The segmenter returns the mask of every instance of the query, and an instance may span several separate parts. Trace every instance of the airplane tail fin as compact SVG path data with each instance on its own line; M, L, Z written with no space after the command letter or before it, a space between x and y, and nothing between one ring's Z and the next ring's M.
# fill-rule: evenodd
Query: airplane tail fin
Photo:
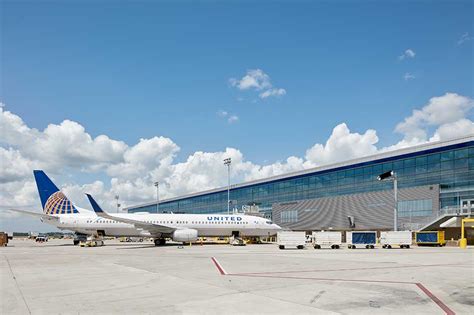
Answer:
M105 214L105 213L95 200L90 194L86 194L87 198L88 198L91 205L95 213L100 214Z
M58 214L68 214L79 213L75 206L73 204L58 188L45 173L41 170L34 170L34 175L42 205L44 213L49 215Z

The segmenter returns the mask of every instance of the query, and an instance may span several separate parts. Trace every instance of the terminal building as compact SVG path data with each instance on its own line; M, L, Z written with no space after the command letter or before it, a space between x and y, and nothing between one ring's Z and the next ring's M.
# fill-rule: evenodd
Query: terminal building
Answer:
M445 141L430 143L408 148L386 152L352 160L258 180L241 183L230 186L231 210L265 216L281 226L295 230L362 230L367 229L388 230L393 228L395 201L392 180L378 181L377 176L388 171L395 171L398 181L398 229L418 230L443 221L457 215L469 215L474 212L474 135ZM127 212L203 213L227 213L227 186L216 189L194 193L161 201L138 205L127 208Z

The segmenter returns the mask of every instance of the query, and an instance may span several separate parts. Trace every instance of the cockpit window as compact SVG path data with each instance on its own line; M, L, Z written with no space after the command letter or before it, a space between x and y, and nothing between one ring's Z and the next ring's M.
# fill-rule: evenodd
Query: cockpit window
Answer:
M270 225L274 223L271 221L266 221L266 224L270 224Z

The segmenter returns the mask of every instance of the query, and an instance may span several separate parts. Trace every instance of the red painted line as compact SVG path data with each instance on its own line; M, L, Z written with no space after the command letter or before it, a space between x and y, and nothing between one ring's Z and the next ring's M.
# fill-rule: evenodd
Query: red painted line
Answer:
M324 278L302 277L287 276L277 275L267 275L272 273L274 274L289 273L291 272L285 272L249 273L227 273L219 263L213 256L211 259L216 267L219 271L221 275L234 276L247 277L270 278L290 279L303 280L328 281L348 282L371 283L403 284L414 284L419 288L434 302L448 315L455 315L455 312L452 310L424 286L420 283L399 281L379 280L348 279L332 278ZM303 272L326 271L341 271L341 269L337 270L324 270L302 271L291 271L294 272ZM429 266L437 266L435 265L419 265L420 267ZM404 268L406 267L394 267L392 268ZM384 269L389 269L392 267L388 267ZM365 268L368 269L375 269L373 268ZM349 268L344 270L350 270Z
M255 277L270 278L295 279L300 280L305 280L328 281L350 282L371 283L380 283L401 284L416 284L413 282L396 281L382 280L373 280L355 279L351 279L329 278L323 278L305 277L283 276L262 275L252 274L233 274L231 273L226 275L233 276Z
M417 287L418 287L429 297L448 315L453 315L456 313L452 310L438 298L430 291L424 286L420 283L415 283Z
M222 276L223 275L227 275L226 271L223 268L219 263L213 256L212 258L211 258L214 264Z
M419 265L397 266L386 266L382 267L364 268L355 268L333 269L329 269L307 270L297 270L285 271L267 272L263 272L241 273L237 274L248 275L272 274L300 273L324 272L329 272L352 271L366 270L389 269L396 269L415 268L426 267L443 266L447 266L452 267L452 264L433 264L429 265Z

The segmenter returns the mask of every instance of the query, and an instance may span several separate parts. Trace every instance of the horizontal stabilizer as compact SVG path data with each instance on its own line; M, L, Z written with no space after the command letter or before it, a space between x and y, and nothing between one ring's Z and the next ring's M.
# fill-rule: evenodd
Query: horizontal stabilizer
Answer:
M23 214L32 216L43 219L48 220L56 220L56 222L59 218L56 216L46 214L38 212L28 211L29 210L12 209L8 209L9 211Z

